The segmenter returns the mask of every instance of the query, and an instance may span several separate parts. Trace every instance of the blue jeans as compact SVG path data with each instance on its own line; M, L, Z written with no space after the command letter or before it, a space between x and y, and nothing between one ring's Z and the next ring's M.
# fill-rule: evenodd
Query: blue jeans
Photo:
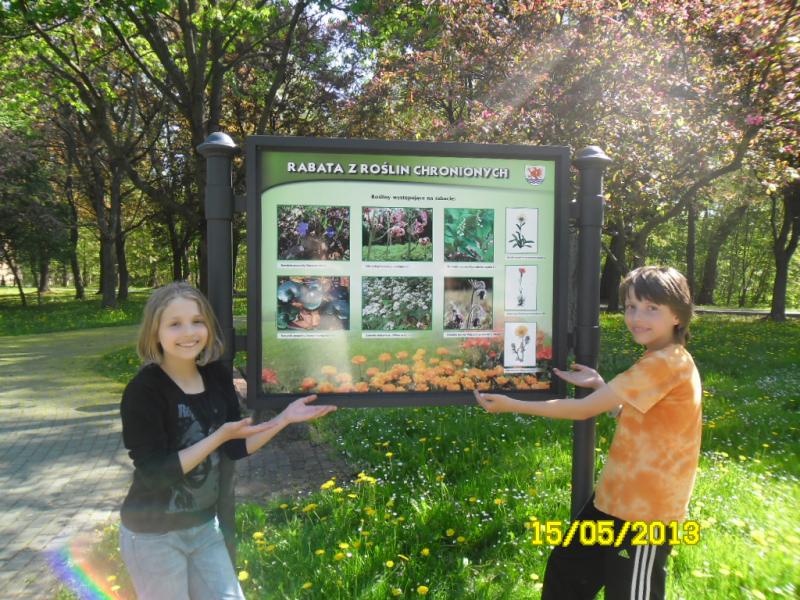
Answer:
M132 532L120 524L120 546L121 554L133 582L139 600L244 600L244 596L232 565L216 517L206 523L195 527L158 534Z

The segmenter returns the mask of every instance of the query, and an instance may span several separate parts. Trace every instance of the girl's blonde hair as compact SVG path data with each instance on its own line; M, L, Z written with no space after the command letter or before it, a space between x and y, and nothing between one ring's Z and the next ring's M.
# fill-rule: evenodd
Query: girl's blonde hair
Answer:
M689 324L693 315L693 306L689 284L684 275L672 267L643 266L628 273L620 285L619 292L620 302L625 305L629 291L633 291L634 296L639 300L647 300L654 303L668 306L679 320L678 324L674 327L673 338L676 343L685 345L689 338Z
M143 318L138 335L137 352L141 360L146 364L153 363L160 364L163 359L163 350L158 339L158 332L162 315L169 303L178 298L182 298L195 301L208 329L208 336L207 343L197 359L198 365L204 365L219 359L223 353L223 344L221 332L217 320L207 299L199 290L184 282L174 282L155 290L150 296L143 311Z

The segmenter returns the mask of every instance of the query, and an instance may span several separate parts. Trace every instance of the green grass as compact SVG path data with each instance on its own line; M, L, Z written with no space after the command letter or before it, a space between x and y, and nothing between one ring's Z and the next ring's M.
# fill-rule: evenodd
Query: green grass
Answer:
M87 300L75 300L74 290L70 288L54 288L52 292L44 294L38 300L34 288L25 288L28 304L27 308L22 306L15 288L0 288L0 336L14 336L103 327L137 324L141 321L142 312L150 290L131 290L128 299L114 309L102 308L100 299L93 291L87 290ZM234 300L234 315L246 315L246 298L237 296Z
M395 410L341 410L317 425L325 439L344 453L366 475L337 481L310 497L279 500L263 506L243 504L238 511L240 546L238 570L248 574L243 586L249 598L390 598L397 589L404 598L419 598L418 586L428 586L430 598L537 599L549 547L532 544L531 516L543 521L568 519L572 427L566 422L506 415L491 416L469 407ZM795 598L800 577L800 497L797 431L800 426L800 321L778 324L750 318L703 316L695 322L690 346L704 381L704 432L700 471L689 514L703 526L699 546L677 545L669 562L668 595L676 599ZM601 370L607 378L628 367L641 352L630 343L619 316L604 316ZM105 368L117 377L128 377L136 368L129 351L106 356ZM598 421L598 471L613 434L613 421L604 417Z
M74 289L58 288L42 296L39 302L34 289L26 290L28 306L23 307L11 288L0 288L0 336L13 336L102 327L135 324L140 321L143 307L147 297L147 291L132 291L127 300L114 309L102 308L100 298L87 289L87 300L74 300Z

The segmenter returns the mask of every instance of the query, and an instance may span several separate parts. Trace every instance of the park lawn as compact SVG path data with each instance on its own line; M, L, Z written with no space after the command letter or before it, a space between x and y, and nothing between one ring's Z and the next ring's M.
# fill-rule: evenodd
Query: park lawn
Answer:
M22 306L15 288L0 288L0 336L13 336L113 326L136 324L141 320L142 311L147 295L147 291L131 291L127 300L119 303L119 307L112 309L101 308L101 299L93 291L87 290L87 300L75 300L73 288L56 288L38 298L34 288L25 289L28 306Z
M359 474L330 481L310 497L281 499L266 505L241 505L238 510L239 546L238 568L247 597L368 599L393 597L468 598L538 599L548 546L534 543L533 523L568 519L571 448L570 423L508 415L490 416L475 408L449 407L394 410L341 410L316 425L325 439L343 452ZM700 469L689 517L702 525L699 545L677 545L669 562L669 597L679 599L795 598L800 577L800 497L797 432L800 425L800 321L777 324L751 318L704 316L696 320L690 345L704 381L704 433ZM630 343L619 315L603 316L602 373L608 378L631 364L642 352ZM603 416L598 422L596 467L600 469L613 432L613 421ZM130 349L117 356L116 375L129 377L136 367Z
M95 294L95 290L86 290L86 300L75 300L73 288L56 288L38 298L34 288L24 288L29 306L22 306L16 288L0 287L0 336L15 336L94 328L137 324L141 321L143 308L150 293L150 289L132 289L127 300L119 303L116 309L101 308L101 298ZM246 313L246 298L237 296L234 300L234 314L241 315Z

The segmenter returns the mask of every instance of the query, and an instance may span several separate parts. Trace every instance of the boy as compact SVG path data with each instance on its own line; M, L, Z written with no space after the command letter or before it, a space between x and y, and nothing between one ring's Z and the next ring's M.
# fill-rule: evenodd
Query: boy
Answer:
M622 406L608 458L599 478L595 492L576 518L581 521L613 520L615 539L625 529L627 534L620 545L581 545L577 534L569 545L555 547L548 560L544 581L543 600L591 599L604 585L606 600L662 599L665 593L666 561L670 551L669 544L650 545L632 544L632 533L640 531L630 523L637 521L664 523L665 531L670 532L669 522L681 522L685 517L698 465L702 423L700 378L691 356L685 348L692 306L688 284L684 276L673 268L643 267L630 272L621 284L620 297L625 305L625 322L635 341L646 347L646 352L633 366L606 384L596 370L576 364L570 372L553 369L559 377L577 386L593 388L594 392L582 399L559 399L540 402L523 402L498 394L475 394L478 401L488 412L514 412L547 417L583 420Z

